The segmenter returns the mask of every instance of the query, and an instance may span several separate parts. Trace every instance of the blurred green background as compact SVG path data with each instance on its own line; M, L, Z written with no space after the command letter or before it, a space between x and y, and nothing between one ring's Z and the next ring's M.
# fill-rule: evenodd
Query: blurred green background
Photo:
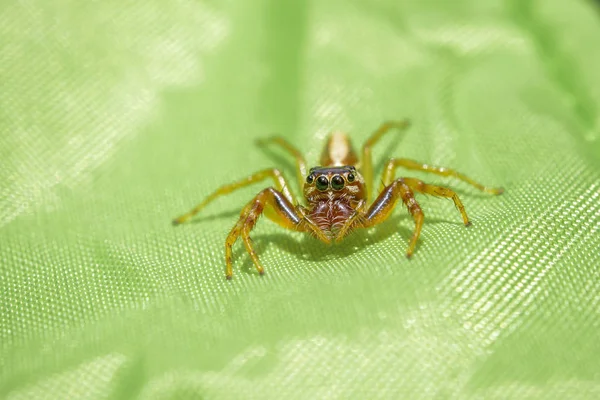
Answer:
M121 398L126 399L399 399L583 399L600 398L600 73L600 12L593 3L580 0L428 1L116 1L32 0L0 4L0 398L13 399ZM489 185L505 186L507 192L501 197L484 196L462 183L420 174L409 175L457 188L475 225L466 230L450 201L419 197L427 219L416 254L410 262L403 257L414 222L403 209L375 230L354 234L341 245L330 247L262 220L253 235L267 274L259 278L240 244L236 246L233 281L224 281L223 242L244 203L269 182L245 189L211 205L194 223L175 228L169 222L218 187L262 168L278 166L294 181L293 162L277 149L266 151L253 147L254 140L276 132L287 137L315 163L329 131L348 130L357 146L384 120L408 117L414 124L406 134L388 137L375 151L379 172L385 156L402 156L457 169Z

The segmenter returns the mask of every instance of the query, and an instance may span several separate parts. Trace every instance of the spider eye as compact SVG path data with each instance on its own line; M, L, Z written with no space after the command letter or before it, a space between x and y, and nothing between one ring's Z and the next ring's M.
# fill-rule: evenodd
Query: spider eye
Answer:
M314 177L312 174L310 175L306 178L306 183L308 184L312 184L314 181Z
M347 176L348 183L349 182L353 182L355 179L355 175L351 173L350 172Z
M344 180L341 175L336 175L332 178L331 183L331 185L334 190L340 190L344 188L345 184Z
M329 184L328 178L322 175L318 177L316 182L316 186L318 190L323 191L327 189Z

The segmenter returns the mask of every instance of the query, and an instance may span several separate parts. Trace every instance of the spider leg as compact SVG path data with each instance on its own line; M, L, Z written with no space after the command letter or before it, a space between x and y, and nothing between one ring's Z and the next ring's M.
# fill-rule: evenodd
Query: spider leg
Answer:
M369 203L373 196L373 177L372 152L372 147L380 140L382 136L393 128L401 130L407 128L410 124L408 120L402 120L400 121L392 121L384 122L369 138L363 145L362 151L361 170L367 189L367 202Z
M308 171L306 162L302 154L295 147L282 137L276 136L267 138L258 140L257 144L261 146L267 145L271 143L277 144L285 150L290 154L296 159L297 177L299 185L301 191Z
M276 169L267 169L258 172L240 181L222 186L210 195L188 212L174 219L172 224L176 225L184 223L190 220L193 216L197 214L208 204L220 196L228 194L236 190L266 179L272 178L277 189L292 203L297 203L293 195L289 189L289 186L286 180L280 171Z
M464 223L466 227L471 225L464 207L458 195L451 189L434 185L427 184L417 179L411 178L402 178L404 181L411 189L420 193L431 195L439 197L451 198L459 212L460 212Z
M504 192L504 188L495 188L487 187L456 171L451 169L424 164L408 159L400 158L389 160L384 170L383 177L383 185L387 185L393 181L395 176L395 170L400 167L412 170L422 171L432 173L436 175L447 177L453 177L467 183L484 192L491 194L498 195Z
M415 198L411 188L404 179L400 178L385 187L364 215L363 227L367 228L379 224L388 218L391 214L396 204L398 199L401 199L415 221L415 228L412 236L410 240L406 255L409 259L414 251L420 234L424 219L424 215L422 210Z
M264 274L264 270L252 245L252 241L249 235L259 218L263 213L269 218L283 227L292 230L303 230L301 225L303 218L297 212L295 208L289 200L285 197L283 193L272 188L267 188L258 193L243 209L236 224L230 232L225 242L226 276L230 280L233 274L232 261L232 248L237 239L241 236L245 247L251 258L259 274Z

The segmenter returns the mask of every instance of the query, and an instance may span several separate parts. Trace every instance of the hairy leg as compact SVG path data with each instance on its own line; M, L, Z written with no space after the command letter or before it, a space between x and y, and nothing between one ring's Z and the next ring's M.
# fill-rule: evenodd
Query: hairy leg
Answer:
M383 177L383 185L387 185L393 181L395 176L395 172L397 168L402 168L426 172L445 177L453 177L467 183L484 192L496 195L503 193L504 189L487 187L477 182L463 174L449 168L433 166L416 162L412 160L400 158L401 159L393 159L389 160L384 170Z
M195 215L199 213L204 207L217 198L230 193L236 190L269 178L273 179L276 189L282 193L292 204L297 202L289 189L289 185L280 171L276 169L267 169L258 172L240 181L222 186L219 188L191 210L188 212L174 219L172 224L176 225L184 223L190 220Z
M378 224L386 220L391 214L398 200L401 199L415 221L415 228L407 250L406 255L409 259L414 251L420 234L424 219L423 211L414 197L414 194L409 185L402 178L394 181L387 186L383 190L364 215L363 227L370 227Z
M230 232L225 243L226 273L227 279L231 279L233 274L232 261L232 248L237 239L241 236L246 249L250 256L258 272L262 275L264 270L252 245L251 239L249 235L261 215L264 213L267 217L283 227L292 230L303 230L302 225L302 216L298 214L295 208L283 194L273 188L268 188L263 190L258 194L244 207L236 224Z
M464 207L458 195L451 189L439 186L427 184L417 179L411 178L402 178L407 185L414 191L424 194L431 195L438 197L442 197L449 198L453 201L456 207L461 214L465 226L470 226L471 224L468 217Z

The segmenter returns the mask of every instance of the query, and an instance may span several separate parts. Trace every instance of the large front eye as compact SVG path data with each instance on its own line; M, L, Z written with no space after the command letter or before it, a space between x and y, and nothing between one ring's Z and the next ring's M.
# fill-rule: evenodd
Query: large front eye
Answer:
M318 177L316 182L316 186L318 190L323 191L327 189L329 184L328 178L322 175Z
M312 184L314 180L314 176L312 174L310 175L306 178L306 183L308 184Z
M339 175L334 175L331 181L331 185L334 190L340 190L344 188L345 183L343 178Z

